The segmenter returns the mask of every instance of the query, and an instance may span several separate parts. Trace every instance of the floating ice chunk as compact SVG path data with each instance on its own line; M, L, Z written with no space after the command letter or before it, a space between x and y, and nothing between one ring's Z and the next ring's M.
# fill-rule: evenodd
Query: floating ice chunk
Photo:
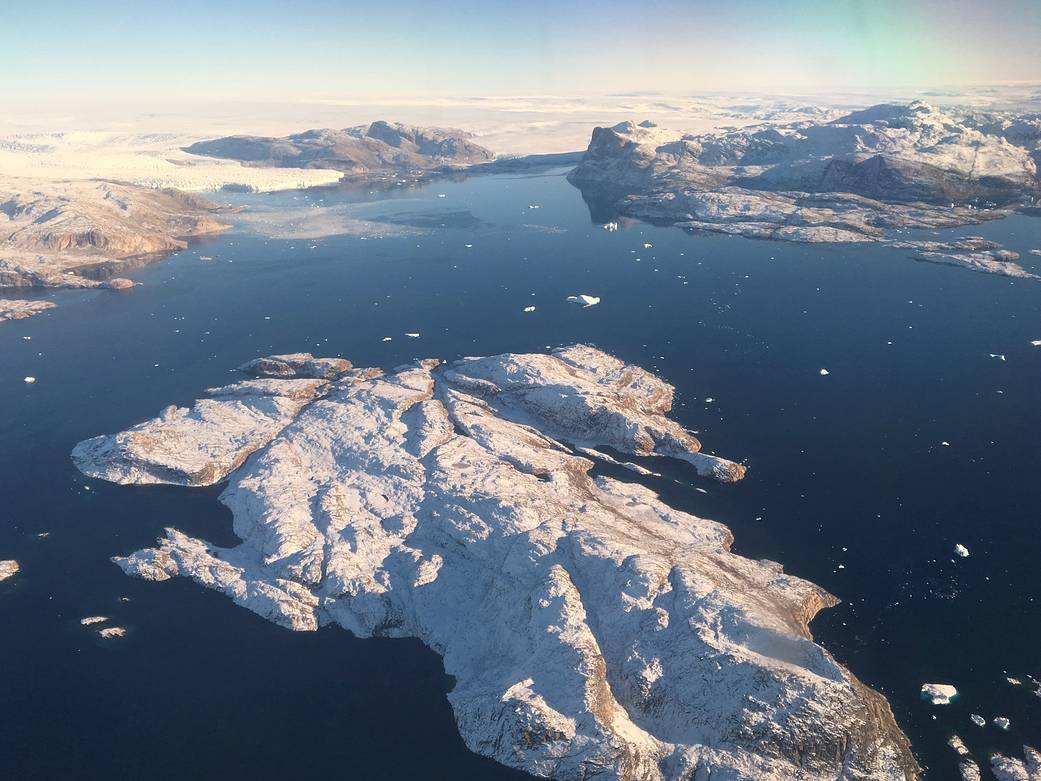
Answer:
M947 684L928 683L921 686L921 699L925 700L935 705L945 705L950 703L959 696L957 690L954 686Z
M999 716L993 719L993 724L1000 729L1007 731L1010 727L1010 721L1008 718Z
M442 193L440 193L436 196L439 198L445 198L446 196L446 194Z
M644 243L643 246L644 250L645 249L653 248L654 245L651 243Z
M617 231L619 226L617 222L612 221L607 223L603 225L603 229L607 231L612 232Z
M716 400L715 399L711 397L706 397L704 400L705 403L712 403Z
M970 714L970 721L975 725L979 727L984 727L986 724L986 720L981 716L977 714Z
M383 342L387 342L392 341L392 337L388 336L387 337L383 337L382 340Z
M945 441L941 441L941 446L948 447L950 447L951 446L949 442Z
M23 382L27 384L31 384L36 382L36 378L32 376L26 376L23 380Z
M1041 249L1031 249L1030 251L1029 249L1029 254L1040 256L1041 256Z
M537 204L529 204L527 208L530 210L539 209L541 205Z
M20 568L18 562L13 560L4 560L0 562L0 582L4 581L15 576L19 571Z
M600 297L588 295L589 294L581 294L577 295L568 296L566 300L571 303L582 304L584 309L599 304L601 300Z
M201 255L197 258L201 261L209 261L214 260L212 256Z
M122 627L107 627L98 631L98 634L104 639L111 639L124 637L127 633L126 629Z
M1038 340L1033 340L1031 341L1031 345L1037 347L1041 347L1041 339L1036 339Z
M84 626L88 626L104 622L109 620L107 616L96 615L92 616L85 617L80 620L80 624Z
M1020 679L1013 677L1006 677L1006 681L1011 685L1016 686L1022 685L1022 681Z
M528 313L536 311L536 307L534 306L527 306L522 310L526 313Z
M830 372L825 368L821 368L819 371L819 375L822 376L829 376Z
M412 338L418 338L420 337L420 333L416 332L411 332L413 333L407 333L403 334L407 337Z
M959 543L954 546L954 550L957 556L964 558L968 558L970 554L968 549L962 544Z
M471 244L465 244L464 246L467 248L471 248L474 246Z
M1005 354L994 354L992 353L988 355L991 358L999 359L1004 362L1006 358Z

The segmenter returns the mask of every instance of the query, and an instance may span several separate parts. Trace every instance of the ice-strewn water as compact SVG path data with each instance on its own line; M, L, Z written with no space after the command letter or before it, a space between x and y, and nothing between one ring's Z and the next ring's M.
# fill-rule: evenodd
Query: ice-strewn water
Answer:
M128 292L74 291L48 294L59 308L0 329L0 559L18 559L23 571L0 587L0 778L150 778L310 777L333 772L356 778L521 778L464 749L443 696L450 686L436 656L412 640L356 640L341 630L291 634L188 582L144 583L126 578L107 558L149 545L167 524L224 545L233 542L229 516L212 489L119 487L85 479L73 469L67 453L82 438L120 429L232 378L227 370L259 354L298 351L349 357L357 364L390 367L416 356L486 355L584 341L659 373L679 388L676 415L716 450L750 465L745 481L723 488L679 464L664 464L663 478L640 478L676 506L729 524L737 552L776 560L845 600L813 622L816 637L859 676L885 693L932 779L954 778L957 763L945 740L956 731L982 760L992 748L1014 753L1041 735L1041 703L1026 675L1041 676L1038 569L1041 536L1034 532L1041 506L1041 347L1041 285L915 262L880 248L805 246L706 236L636 224L611 233L594 224L577 191L556 175L489 176L388 193L350 192L237 197L248 204L349 203L350 219L395 221L385 238L266 239L238 231L131 274L144 285ZM1041 220L1023 217L952 232L985 235L1023 253L1023 265L1037 265ZM955 684L962 697L945 707L918 698L925 682ZM97 614L129 629L127 637L104 641L79 619ZM602 299L587 309L564 301L582 292ZM1011 719L1008 733L988 725L996 715ZM987 728L973 726L970 712L986 717Z

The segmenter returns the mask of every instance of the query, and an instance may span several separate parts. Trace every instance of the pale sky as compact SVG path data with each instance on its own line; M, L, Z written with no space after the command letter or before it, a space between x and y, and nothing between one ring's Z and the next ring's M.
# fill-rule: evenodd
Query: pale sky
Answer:
M577 2L566 0L490 0L396 1L270 0L35 0L0 4L0 96L16 103L72 100L241 99L258 100L366 95L421 95L587 94L634 91L686 92L785 89L826 91L830 88L908 85L930 86L1003 81L1041 81L1041 0L606 0Z

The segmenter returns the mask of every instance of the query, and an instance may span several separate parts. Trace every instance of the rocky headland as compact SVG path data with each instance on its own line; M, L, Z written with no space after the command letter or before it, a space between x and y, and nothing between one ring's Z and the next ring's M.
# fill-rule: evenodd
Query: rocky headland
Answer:
M103 288L123 289L134 284L117 276L122 271L156 259L170 252L186 248L191 239L218 233L230 227L221 220L221 210L213 203L197 195L105 181L76 181L56 182L5 178L0 181L0 288Z
M670 507L623 469L609 452L639 459L666 457L688 461L698 473L727 483L742 479L744 466L703 452L696 437L669 417L674 389L655 375L580 344L545 354L509 354L444 363L426 359L385 372L303 354L272 356L240 367L252 377L211 391L190 408L169 407L153 420L78 444L71 457L84 474L124 484L207 485L227 481L219 500L230 508L239 545L226 549L171 529L158 545L114 560L128 573L154 582L182 576L224 593L239 605L294 631L336 624L361 637L417 637L442 656L455 685L449 697L460 732L471 750L541 777L572 781L593 778L639 781L721 778L736 781L917 779L919 768L884 698L860 682L812 640L807 623L836 598L770 562L732 554L732 535L723 525Z
M970 225L1035 208L1041 192L1037 163L1041 160L1041 115L941 110L919 101L908 105L884 104L826 121L804 121L690 135L665 130L649 122L595 128L585 156L568 178L582 191L596 218L606 222L618 214L663 224L675 224L687 229L802 242L893 242L902 231ZM1000 248L923 249L915 255L922 260L952 263L971 269L1014 276L1031 276Z

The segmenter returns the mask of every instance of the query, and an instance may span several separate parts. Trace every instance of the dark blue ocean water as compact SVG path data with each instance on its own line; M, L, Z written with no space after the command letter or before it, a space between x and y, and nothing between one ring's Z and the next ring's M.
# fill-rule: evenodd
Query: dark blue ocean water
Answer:
M186 581L149 584L127 578L107 559L150 544L168 524L225 545L233 542L229 513L215 501L220 489L120 487L85 479L70 464L68 452L79 439L128 427L170 403L189 404L204 388L230 381L229 369L256 355L304 350L386 368L414 358L538 350L583 340L659 373L678 387L677 418L700 433L707 449L749 464L746 480L721 488L670 462L651 484L674 505L730 525L740 554L774 559L844 599L813 622L814 636L864 680L886 694L932 780L957 777L947 738L955 730L978 756L1041 741L1041 705L1025 675L1040 676L1041 352L1041 285L920 263L885 248L805 246L701 235L634 223L612 234L591 223L588 208L561 175L483 177L388 193L351 192L241 197L245 203L361 200L367 216L391 215L426 227L423 234L381 239L266 240L241 229L130 274L143 284L130 292L72 291L47 294L59 308L29 320L0 325L0 555L21 561L23 572L0 588L0 779L193 778L507 779L524 777L465 751L443 694L452 686L435 655L413 640L359 640L336 628L308 634L285 631ZM1041 220L1021 217L952 232L986 235L1024 253L1041 245ZM127 639L104 643L77 620L100 612L131 629ZM943 709L919 701L922 682L953 682L963 697ZM972 713L1011 718L1010 732L970 725ZM603 297L601 305L585 310L564 303L566 295L585 292ZM953 560L955 542L970 548L970 558Z

